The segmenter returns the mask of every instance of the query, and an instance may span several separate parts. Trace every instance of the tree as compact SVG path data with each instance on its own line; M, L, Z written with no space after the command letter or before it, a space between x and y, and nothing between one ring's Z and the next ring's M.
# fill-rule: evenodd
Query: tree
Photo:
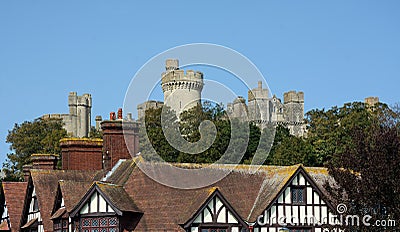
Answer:
M91 138L98 138L102 139L103 138L103 134L102 130L95 128L97 127L92 126L89 132L89 133L88 137Z
M400 218L400 182L397 180L400 175L400 154L399 115L392 111L386 105L381 105L369 111L368 123L361 124L354 121L354 126L346 130L348 142L341 150L337 149L332 158L327 164L329 173L335 180L338 186L335 188L326 184L329 193L337 202L346 204L348 208L347 214L352 215L358 215L360 219L366 215L371 215L370 223L379 220L391 220ZM400 226L394 227L372 227L361 224L358 226L345 225L344 228L362 231L399 231Z
M164 116L166 125L162 125L161 120L162 109L152 109L146 110L145 120L147 121L140 131L140 144L142 156L147 160L157 161L161 158L168 162L210 163L217 162L228 163L249 162L253 157L258 145L261 133L259 128L253 124L248 125L248 123L237 120L229 121L224 110L222 105L205 102L201 105L198 105L182 113L178 122L175 117L175 113L168 109L164 110ZM235 128L235 136L232 138L232 128ZM242 158L238 160L238 154L244 154ZM167 134L174 136L169 136L170 141L164 136ZM176 149L170 144L175 144L178 149ZM148 140L145 135L147 132ZM225 153L224 159L221 159ZM232 146L228 147L231 142ZM205 124L202 123L209 122Z
M312 145L308 143L306 139L297 137L290 135L291 136L284 137L280 143L276 145L274 149L274 153L270 164L277 165L294 165L300 163L304 164L306 166L316 166L318 165L316 156Z
M9 131L6 140L6 142L11 144L10 149L12 153L7 154L7 158L3 166L3 170L6 175L6 180L21 180L22 174L22 166L31 163L30 156L36 153L55 154L60 155L61 151L59 144L59 140L67 136L67 132L63 127L62 121L58 119L42 119L40 118L33 121L27 121L20 124L15 124L13 129Z
M145 116L144 121L141 121L139 131L139 137L140 151L144 159L148 161L161 161L162 159L168 162L172 162L176 161L179 154L177 150L172 147L166 139L162 127L161 122L162 108L156 109L150 108L145 111ZM175 112L168 108L165 108L165 115L171 119L165 121L169 123L173 123L176 117Z
M312 145L315 151L318 165L322 165L331 159L333 154L341 154L347 145L352 142L352 136L350 132L355 128L362 128L366 129L372 127L374 120L381 118L388 117L392 112L386 104L379 104L372 106L359 102L346 103L343 107L333 107L326 111L324 109L320 110L312 110L306 113L306 119L308 127L307 141Z

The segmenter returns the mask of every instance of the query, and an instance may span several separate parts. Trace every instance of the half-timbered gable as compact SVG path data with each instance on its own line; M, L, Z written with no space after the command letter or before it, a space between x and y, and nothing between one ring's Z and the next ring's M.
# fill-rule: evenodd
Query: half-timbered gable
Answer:
M20 231L21 227L21 219L25 202L26 196L27 186L27 182L3 182L2 185L0 197L0 201L2 205L1 212L0 210L1 215L0 230L3 231Z
M30 228L34 228L37 223L39 231L41 229L44 231L53 231L54 227L52 219L55 199L57 194L58 184L60 180L80 182L87 182L99 179L103 176L103 171L80 171L70 170L66 171L62 170L30 170L31 177L29 183L27 199L25 210L22 217L22 229L27 230ZM67 199L67 196L63 194L63 199ZM81 196L78 197L80 200Z
M51 220L53 221L53 230L56 232L61 232L72 231L72 221L70 217L69 218L69 213L84 194L88 188L91 184L91 182L71 181L65 181L61 180L59 182L56 196L51 216Z
M305 168L299 165L285 167L273 166L263 166L256 168L244 165L216 165L211 167L198 164L172 164L176 167L189 169L196 168L208 168L212 174L227 173L225 177L209 186L191 189L173 188L159 183L144 173L136 164L140 159L124 160L106 176L104 172L83 171L31 170L30 182L25 183L25 192L20 209L22 216L14 217L14 199L3 183L4 199L0 199L2 204L3 222L0 227L6 230L11 226L12 231L22 230L26 231L61 232L108 232L131 231L231 232L278 232L281 228L286 227L293 231L321 231L320 222L326 222L334 212L323 185L330 178L325 168ZM158 163L147 164L148 166L161 175L170 170L171 166ZM184 176L179 181L187 182L192 181L190 177Z
M116 232L125 230L132 230L142 216L142 212L138 209L129 196L125 191L122 186L99 182L94 182L92 186L89 190L71 212L69 216L73 219L74 229L76 231L80 231L87 232L91 231L108 232Z
M232 207L223 196L220 191L216 188L209 198L205 203L187 223L185 223L184 227L187 231L194 232L238 232L242 231L242 229L246 230L247 226L246 224Z
M327 198L320 188L310 175L305 170L301 165L288 180L275 196L269 203L269 206L265 209L263 214L259 216L255 226L254 232L278 232L280 228L286 227L291 231L313 231L318 232L322 231L322 224L326 225L335 223L333 215L335 211L333 206L329 202Z
M23 231L34 232L42 232L44 231L42 218L38 201L38 198L36 192L35 186L30 181L28 189L27 207L28 205L27 212L26 223L21 227Z

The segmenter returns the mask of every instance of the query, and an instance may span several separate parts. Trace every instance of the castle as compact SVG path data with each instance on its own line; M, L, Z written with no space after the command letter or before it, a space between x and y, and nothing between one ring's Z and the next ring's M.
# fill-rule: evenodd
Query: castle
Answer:
M68 98L69 114L47 114L42 116L42 119L61 119L64 124L64 128L70 136L75 137L88 137L91 127L91 115L92 99L91 95L86 93L79 97L76 92L70 92ZM102 119L96 117L96 122Z
M280 99L275 96L269 98L269 90L262 87L262 83L260 80L257 88L248 91L248 105L243 97L239 97L227 105L227 111L230 116L234 118L246 118L262 128L266 127L268 124L277 125L282 125L288 128L291 134L298 136L305 136L304 109L304 92L291 91L284 94L284 102L282 103ZM138 119L143 118L145 114L145 110L151 108L161 108L164 104L172 108L176 113L178 117L181 112L201 103L201 93L204 85L202 72L190 70L185 71L179 69L179 61L176 59L167 59L165 67L166 71L161 74L161 85L164 95L164 102L151 100L138 105L137 107L138 115Z
M236 118L246 119L253 122L261 128L265 128L268 124L277 125L282 125L288 128L291 134L297 136L304 136L306 127L304 121L304 93L302 92L291 91L284 93L284 102L282 103L280 99L275 96L269 97L269 93L268 89L262 87L262 82L258 81L258 87L248 91L248 103L246 106L246 100L240 96L231 103L228 103L227 107L227 111L230 116Z

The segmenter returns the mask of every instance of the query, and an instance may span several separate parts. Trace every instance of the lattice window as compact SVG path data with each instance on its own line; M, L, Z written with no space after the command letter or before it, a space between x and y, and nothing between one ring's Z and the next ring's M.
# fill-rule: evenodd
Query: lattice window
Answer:
M203 228L202 227L201 232L226 232L229 230L226 228Z
M304 204L305 202L305 188L296 188L292 187L291 192L292 203L299 204Z
M119 223L118 218L114 217L96 217L94 218L83 218L81 219L82 231L85 232L117 232L119 231L118 226Z
M68 232L68 223L67 219L58 219L56 220L55 220L53 224L54 232Z
M311 229L307 228L298 228L294 229L289 229L290 232L311 232Z

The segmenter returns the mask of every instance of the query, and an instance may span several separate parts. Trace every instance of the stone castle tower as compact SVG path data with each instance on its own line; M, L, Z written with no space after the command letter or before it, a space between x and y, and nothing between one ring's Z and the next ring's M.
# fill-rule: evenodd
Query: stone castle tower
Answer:
M178 115L184 111L189 109L195 106L199 103L201 103L201 92L203 88L203 73L199 72L200 71L187 70L186 73L182 70L179 69L179 61L176 59L167 59L165 67L167 71L162 73L162 82L161 84L164 95L164 104L172 108Z
M248 91L248 103L246 106L246 101L243 97L239 97L227 105L227 112L232 116L230 117L245 119L247 114L247 120L255 122L259 127L264 128L269 124L276 125L282 125L288 128L291 134L298 136L302 136L305 134L304 113L304 93L302 92L291 91L284 93L284 102L282 103L280 99L275 96L270 97L268 89L262 88L262 82L259 80L257 88Z
M71 123L70 128L73 133L76 137L87 137L90 131L91 125L91 115L92 99L90 94L84 94L78 97L76 92L70 92L68 99L69 110L69 114L71 117ZM67 122L64 123L68 129Z
M303 121L304 119L304 93L302 92L291 91L284 93L284 102L285 110L284 108L285 121L287 124L287 126L292 134L300 136L304 135L305 126Z
M44 119L62 119L63 123L64 123L64 127L69 134L74 137L88 137L91 127L91 118L92 98L90 94L83 94L82 96L78 96L76 92L70 92L68 98L69 114L49 114L41 116Z

